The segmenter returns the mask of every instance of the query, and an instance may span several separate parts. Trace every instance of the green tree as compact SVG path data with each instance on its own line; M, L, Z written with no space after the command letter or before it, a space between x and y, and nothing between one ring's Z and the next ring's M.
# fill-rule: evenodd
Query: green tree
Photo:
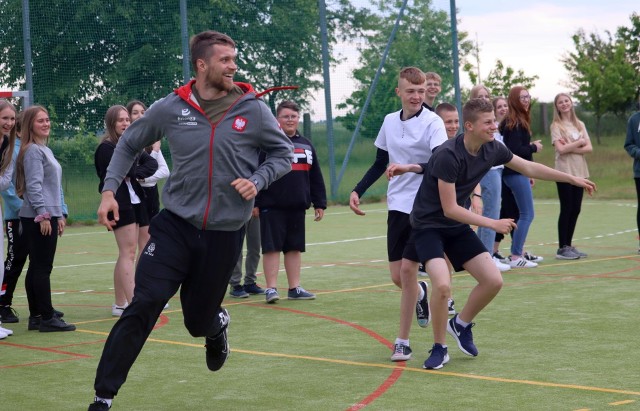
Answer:
M617 31L617 36L620 42L624 45L628 61L635 67L636 75L640 75L640 14L634 12L630 17L631 23L631 27L619 27ZM640 86L637 86L637 92L640 93Z
M150 103L164 96L183 82L179 3L175 0L167 0L118 2L59 0L54 3L42 0L30 0L30 10L34 90L35 102L48 107L55 126L68 130L67 134L84 122L90 130L101 129L104 114L110 105L123 104L134 97ZM258 91L281 85L298 85L300 90L285 95L301 100L303 107L310 92L323 85L317 78L321 71L319 16L316 0L294 0L285 2L273 0L189 0L188 5L188 22L190 35L209 28L228 33L238 42L239 68L237 79L251 82ZM21 2L17 0L0 0L0 83L13 88L23 87L25 80ZM345 37L356 35L367 13L356 9L346 0L335 0L327 5L330 46ZM276 94L265 96L273 108Z
M523 70L515 70L509 66L505 67L502 61L498 59L496 62L496 66L492 69L482 83L489 89L494 96L507 96L512 87L519 85L529 89L535 85L535 81L540 77L536 75L530 76L526 75Z
M432 0L415 0L408 3L385 64L362 124L361 135L366 138L375 138L385 115L399 109L399 101L394 91L397 85L397 77L401 67L416 66L423 70L437 72L442 78L442 95L451 95L453 84L452 51L450 17L446 11L433 9ZM356 89L345 101L339 104L337 108L345 108L349 111L340 119L348 130L354 130L372 83L382 55L397 17L401 2L378 0L372 2L380 12L369 20L369 30L366 36L366 46L360 49L359 67L353 71L353 77L356 83ZM466 32L459 34L459 49L462 56L468 53L472 44L466 40Z
M250 82L259 92L277 86L299 86L297 91L275 91L263 96L275 113L276 102L285 99L295 99L304 107L308 106L311 92L320 89L324 84L321 77L322 72L321 35L319 24L320 18L317 0L293 0L289 1L267 0L259 0L250 2L218 0L220 7L211 8L207 14L189 15L199 20L191 20L196 27L195 32L213 27L217 30L230 34L238 44L239 80ZM347 0L327 1L328 46L331 64L340 61L332 51L336 42L360 35L369 14L366 9L357 9Z
M568 85L572 88L574 97L580 102L584 109L591 111L596 119L596 135L598 144L600 144L601 119L604 114L609 112L619 115L624 114L633 99L633 93L628 92L637 86L638 74L627 58L625 44L619 41L615 41L610 33L606 32L605 39L596 33L587 33L581 28L572 38L576 50L566 54L561 60L569 73L571 79Z

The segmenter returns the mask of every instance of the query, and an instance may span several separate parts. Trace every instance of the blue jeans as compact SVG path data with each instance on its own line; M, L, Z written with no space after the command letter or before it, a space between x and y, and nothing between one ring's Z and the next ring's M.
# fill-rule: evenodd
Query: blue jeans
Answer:
M522 256L525 241L531 224L534 218L534 209L532 191L529 178L520 174L503 175L503 180L512 192L519 210L519 217L517 221L517 229L513 231L513 236L511 250L511 255Z
M492 169L484 176L480 182L483 207L483 216L493 219L499 219L501 202L502 180L502 168L498 169ZM489 253L493 255L493 248L495 240L495 231L486 227L479 227L477 231L478 236Z

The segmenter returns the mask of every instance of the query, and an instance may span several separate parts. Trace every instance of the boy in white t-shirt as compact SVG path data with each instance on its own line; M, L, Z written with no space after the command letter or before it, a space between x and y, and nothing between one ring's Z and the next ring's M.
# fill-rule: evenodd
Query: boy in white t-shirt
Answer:
M423 107L426 94L426 76L419 68L409 67L400 71L396 93L402 102L402 109L386 115L376 140L377 154L373 164L353 190L350 197L350 207L358 215L366 215L359 207L361 195L385 172L388 163L423 163L428 161L434 149L447 140L444 124L439 116ZM420 185L421 176L408 174L389 182L387 193L388 212L387 229L387 247L391 279L402 291L400 329L399 336L396 340L391 361L402 361L410 358L409 334L413 309L415 309L420 327L427 327L429 320L429 309L427 299L427 283L417 281L418 261L415 247L407 245L411 230L409 218L415 196Z

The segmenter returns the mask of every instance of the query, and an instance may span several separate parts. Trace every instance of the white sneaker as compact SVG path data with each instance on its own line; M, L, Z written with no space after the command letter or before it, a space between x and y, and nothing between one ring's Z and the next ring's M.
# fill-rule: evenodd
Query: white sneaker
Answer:
M8 334L7 334L0 330L0 340L7 338Z
M500 261L498 258L494 257L493 256L493 260L497 268L502 272L507 271L511 269L511 266Z
M534 262L526 260L526 259L522 257L518 257L518 258L514 260L510 258L509 265L512 268L533 268L538 266L538 264Z
M169 307L169 303L166 303L163 309L164 310L165 310L169 309L170 305Z
M8 329L2 327L1 322L0 324L0 333L6 334L8 336L13 335L14 332L12 330Z
M113 304L112 307L112 316L116 317L120 317L127 306L129 304L125 304L127 305L121 307L116 305L117 304Z

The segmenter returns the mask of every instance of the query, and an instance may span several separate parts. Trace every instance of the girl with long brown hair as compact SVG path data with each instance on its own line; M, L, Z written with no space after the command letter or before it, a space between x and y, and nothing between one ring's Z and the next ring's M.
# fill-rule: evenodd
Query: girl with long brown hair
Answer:
M531 96L523 86L515 86L510 90L507 100L509 109L505 118L500 124L499 131L505 144L513 153L526 160L533 161L533 153L540 151L543 147L540 140L531 141L530 111L531 105ZM534 217L534 211L532 189L533 180L509 168L505 168L503 172L503 180L505 184L512 192L519 211L517 227L512 233L511 255L508 259L508 264L513 268L533 268L538 264L524 258L524 246L529 229Z
M42 332L73 331L77 328L72 324L68 324L57 315L52 307L50 278L57 245L57 237L62 235L65 229L67 208L63 201L62 188L62 168L47 145L51 129L48 111L43 106L33 106L24 111L22 119L21 138L22 142L16 163L16 179L15 184L17 194L23 198L23 203L19 213L23 232L26 236L29 250L29 264L25 280L25 285L30 313L28 329Z

